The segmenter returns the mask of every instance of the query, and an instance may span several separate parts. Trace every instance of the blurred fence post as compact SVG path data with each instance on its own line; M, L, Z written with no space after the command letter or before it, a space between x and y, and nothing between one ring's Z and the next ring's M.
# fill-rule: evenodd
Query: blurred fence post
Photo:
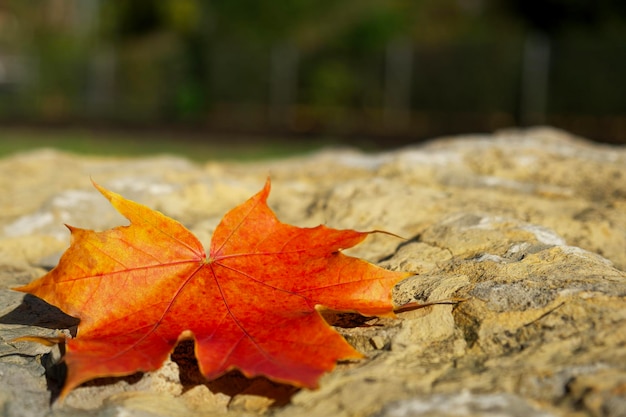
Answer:
M117 65L117 57L113 49L105 46L101 46L94 50L90 60L90 76L87 81L86 92L85 92L89 109L95 114L107 114L114 108L115 98L115 77Z
M384 69L385 67L384 80L384 123L385 127L393 131L401 131L409 128L411 120L411 89L413 66L413 46L409 38L402 37L393 40L387 44L386 51Z
M549 82L551 46L549 37L544 33L536 31L532 31L526 37L523 48L521 81L520 108L520 124L524 126L545 123L547 110Z
M297 98L298 66L299 57L298 50L292 43L284 41L275 44L271 46L270 57L269 92L269 117L271 126L286 127L292 122L293 117L292 112Z

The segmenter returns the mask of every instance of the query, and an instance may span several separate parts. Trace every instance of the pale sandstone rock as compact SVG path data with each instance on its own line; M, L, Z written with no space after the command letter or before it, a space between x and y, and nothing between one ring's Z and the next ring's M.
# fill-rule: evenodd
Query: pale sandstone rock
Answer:
M46 150L16 155L0 161L0 411L6 416L248 416L263 415L286 416L560 416L626 416L626 166L626 149L592 144L561 131L545 128L441 139L391 152L372 154L332 149L292 159L241 164L212 161L200 166L176 157L117 159L82 157ZM466 299L399 313L397 319L367 319L364 326L344 326L355 321L353 316L329 315L349 342L368 356L364 361L340 363L335 371L323 377L318 391L300 391L262 379L249 380L236 373L206 382L196 368L191 344L181 344L159 372L93 381L73 391L63 403L49 401L58 392L64 369L53 364L61 354L53 349L11 339L28 334L51 336L75 331L76 322L34 298L7 289L35 279L55 264L69 240L63 223L85 228L103 229L126 223L91 186L90 177L104 186L182 221L208 246L211 234L225 212L258 191L269 174L273 180L270 203L282 221L308 227L323 223L331 227L389 231L405 239L377 233L349 253L394 269L415 272L394 290L395 303Z

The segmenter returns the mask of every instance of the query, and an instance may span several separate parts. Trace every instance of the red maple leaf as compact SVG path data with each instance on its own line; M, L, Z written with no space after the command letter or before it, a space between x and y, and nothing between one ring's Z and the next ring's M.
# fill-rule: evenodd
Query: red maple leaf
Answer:
M272 380L310 388L316 387L320 376L333 368L337 360L363 357L325 322L318 308L356 312L366 315L394 315L390 289L409 274L384 270L362 260L344 255L341 250L359 244L369 233L324 227L301 228L281 223L266 204L270 186L269 179L263 190L227 214L215 230L208 257L197 238L181 224L166 216L94 184L119 212L130 220L130 225L99 232L71 227L71 244L54 269L39 279L17 290L35 295L80 320L76 337L65 340L68 374L62 396L83 382L97 377L118 376L158 369L181 339L193 338L200 371L210 380L232 369L240 369L246 376L264 375Z

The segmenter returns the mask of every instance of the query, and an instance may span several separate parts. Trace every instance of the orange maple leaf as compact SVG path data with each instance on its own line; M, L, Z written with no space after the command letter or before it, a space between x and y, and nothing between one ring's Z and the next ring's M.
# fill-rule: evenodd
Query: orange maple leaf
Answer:
M57 267L41 278L16 290L35 295L80 320L76 337L66 340L65 360L69 370L61 397L85 381L102 376L119 376L158 369L182 338L193 337L200 371L210 380L236 368L247 376L264 375L272 380L310 388L317 387L319 376L333 368L337 360L363 357L323 320L316 308L356 312L366 315L394 315L390 289L409 274L384 270L362 260L344 255L341 250L359 244L369 233L324 227L301 228L281 223L266 204L271 185L268 180L263 190L227 214L214 232L208 258L199 240L177 221L94 184L119 212L130 220L130 225L99 232L71 227L71 244L61 258Z

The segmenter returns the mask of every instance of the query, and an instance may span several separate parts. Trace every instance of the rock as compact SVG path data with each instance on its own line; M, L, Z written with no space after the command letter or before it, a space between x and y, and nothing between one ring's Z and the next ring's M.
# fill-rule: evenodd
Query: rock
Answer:
M380 413L375 413L376 417L483 417L498 417L504 415L514 417L551 417L555 414L539 411L522 399L514 395L504 393L494 394L471 394L466 390L457 395L446 395L438 394L422 398L415 398L394 402L386 405Z
M626 416L626 148L597 145L554 129L540 128L441 139L391 152L368 154L333 148L297 158L243 164L211 161L201 166L176 157L119 159L78 156L47 150L14 155L0 160L0 410L7 416L236 416L345 416ZM390 231L404 239L377 233L349 252L391 269L414 272L393 291L397 305L415 301L428 306L398 313L398 319L369 319L337 328L367 359L339 364L335 371L324 376L317 391L298 390L260 378L250 380L235 372L209 382L199 374L191 345L182 343L162 368L156 372L92 381L74 390L63 402L54 401L63 380L63 367L55 364L61 353L50 348L12 339L25 335L51 336L75 332L76 321L33 297L10 291L10 287L29 282L54 266L69 240L64 222L77 227L103 229L126 223L91 186L90 177L104 186L180 220L208 246L211 234L224 213L259 190L269 172L273 180L270 204L282 221L305 227L325 223L330 227Z

